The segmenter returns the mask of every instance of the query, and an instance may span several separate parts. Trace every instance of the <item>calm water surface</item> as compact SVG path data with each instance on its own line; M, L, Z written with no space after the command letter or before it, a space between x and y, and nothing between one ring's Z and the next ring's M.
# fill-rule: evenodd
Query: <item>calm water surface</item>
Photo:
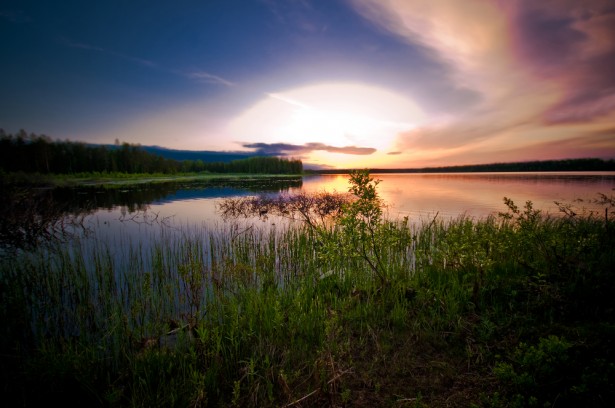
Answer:
M462 215L478 218L484 217L507 209L503 202L505 196L512 199L520 208L528 200L533 201L534 207L551 214L560 213L555 201L572 204L578 211L604 211L591 202L599 197L598 193L611 194L615 188L615 173L551 173L429 174L375 174L374 178L380 179L379 191L388 206L388 216L393 218L407 216L413 221L419 222L437 217L444 220L458 217ZM188 186L164 197L153 201L141 209L130 212L126 206L96 211L89 218L88 222L95 223L94 231L99 238L106 240L132 240L148 240L145 235L163 230L167 233L174 228L184 230L204 226L208 228L230 228L230 223L222 220L215 207L223 198L244 195L329 191L346 192L348 187L348 175L319 175L304 177L301 183L265 189L254 188L250 189L219 187L192 188ZM253 219L235 221L239 229L251 226L267 228L276 223L280 225L284 220L270 218L264 221Z
M479 218L507 210L503 202L504 197L511 198L520 208L528 200L533 201L534 207L551 214L560 213L555 201L571 204L579 211L601 211L600 207L591 202L600 197L599 193L610 194L615 188L615 173L468 173L464 174L373 174L374 178L380 179L379 192L387 204L388 216L393 218L408 216L412 220L430 219L437 215L441 219L451 219L462 215ZM254 188L250 190L239 188L212 187L196 188L188 185L173 193L153 201L143 207L144 211L131 211L125 206L97 211L90 218L96 221L99 229L102 220L106 229L114 230L119 225L135 234L153 224L163 223L174 226L219 226L225 223L216 211L216 206L223 198L254 194L283 192L287 193L329 191L346 192L348 187L348 175L319 175L304 177L302 183L265 189ZM263 225L281 220L246 220Z
M34 210L27 212L25 218L42 209L59 209L51 217L68 217L77 213L84 231L97 242L108 242L115 247L125 247L127 242L145 242L160 234L184 233L188 230L230 228L231 224L220 217L216 210L219 202L224 198L248 195L328 191L346 192L348 187L348 175L315 175L291 180L213 183L154 184L115 188L80 188L55 190L38 199ZM465 173L443 174L373 174L374 178L380 179L379 192L387 204L388 217L394 218L407 216L413 221L429 220L436 216L444 221L463 215L478 219L507 209L503 203L503 197L511 198L520 208L528 200L545 213L554 214L559 213L556 201L572 205L577 212L592 211L603 214L604 208L593 203L602 194L615 195L615 172L559 172L555 173ZM239 220L239 228L247 224L265 228L285 221L278 219L260 220L259 219Z
M533 202L534 207L553 214L559 211L555 201L574 204L578 209L598 210L598 206L591 202L599 197L597 193L610 194L615 187L615 172L595 173L585 172L551 173L464 173L442 174L374 174L373 178L380 179L379 190L382 197L389 205L389 217L408 216L413 219L437 216L447 219L465 215L478 218L506 210L503 201L504 196L510 198L520 207L528 200ZM339 175L304 178L304 190L311 191L322 189L345 191L347 183L347 176Z

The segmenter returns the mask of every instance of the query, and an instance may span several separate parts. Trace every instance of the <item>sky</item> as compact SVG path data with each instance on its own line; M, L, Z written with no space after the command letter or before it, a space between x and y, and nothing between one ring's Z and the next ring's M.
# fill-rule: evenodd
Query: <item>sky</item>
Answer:
M57 139L109 144L117 141L187 150L240 151L302 159L307 168L406 168L592 157L615 158L615 1L611 0L164 0L111 0L91 2L63 0L4 0L0 5L0 127L10 134L21 130Z

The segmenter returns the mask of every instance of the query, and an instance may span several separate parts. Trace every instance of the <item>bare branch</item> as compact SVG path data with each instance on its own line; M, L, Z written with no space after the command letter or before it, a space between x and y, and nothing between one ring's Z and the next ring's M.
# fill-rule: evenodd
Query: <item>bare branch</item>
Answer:
M273 197L264 195L247 197L227 198L218 203L218 210L224 219L230 219L256 217L266 220L268 216L277 216L302 221L312 228L325 225L328 220L338 217L342 214L344 205L353 200L352 196L347 194L323 192L310 194L304 192L295 195L283 194Z

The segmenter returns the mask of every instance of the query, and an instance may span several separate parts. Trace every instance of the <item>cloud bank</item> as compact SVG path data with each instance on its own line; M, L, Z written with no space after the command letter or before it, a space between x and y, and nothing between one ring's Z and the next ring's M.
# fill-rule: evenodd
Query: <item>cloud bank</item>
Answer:
M398 133L397 150L402 151L404 159L456 163L475 161L490 161L493 151L513 161L523 157L524 148L540 154L539 149L551 149L548 154L563 157L581 157L596 153L590 148L598 133L615 127L615 5L610 0L589 0L581 2L570 0L514 0L507 2L483 0L468 2L452 0L349 0L360 15L380 29L398 37L410 45L425 47L452 73L451 78L459 88L466 88L480 96L466 110L433 119L421 127ZM615 156L615 140L601 140L602 157ZM579 148L575 151L570 148L574 141Z

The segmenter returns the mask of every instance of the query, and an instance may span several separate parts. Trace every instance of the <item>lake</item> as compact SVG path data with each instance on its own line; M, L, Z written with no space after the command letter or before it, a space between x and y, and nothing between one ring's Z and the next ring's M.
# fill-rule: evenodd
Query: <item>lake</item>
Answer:
M216 210L217 205L223 198L249 195L327 191L347 192L348 175L309 175L301 178L268 180L235 180L198 182L140 184L128 186L61 188L37 191L31 202L21 202L3 209L1 244L5 245L14 239L26 242L37 240L36 234L47 221L60 233L70 232L79 236L95 237L95 241L132 242L148 240L147 236L165 231L184 230L194 228L227 228L230 224L222 219ZM612 195L615 188L615 172L555 172L551 173L497 173L373 174L374 178L381 180L378 188L381 196L387 204L387 215L391 218L408 217L413 223L434 219L446 220L462 216L479 218L507 211L502 198L509 197L521 208L528 200L545 213L556 215L561 214L555 202L571 205L577 213L592 211L600 216L604 216L604 207L594 203L600 194ZM265 227L285 221L278 219L247 219L238 222ZM52 235L40 237L44 242ZM25 227L31 222L35 224L31 227Z
M463 215L476 218L481 218L507 210L503 200L504 196L510 198L521 208L527 200L532 201L534 207L555 215L559 213L559 207L555 202L571 204L580 211L603 211L603 207L592 202L599 198L599 193L610 195L615 188L615 172L591 173L593 172L554 172L552 173L447 173L397 174L373 174L373 178L381 180L378 189L381 196L387 204L389 217L394 218L408 216L411 220L431 219L435 216L445 220ZM348 184L348 175L321 175L304 177L302 189L310 193L324 190L346 192Z

